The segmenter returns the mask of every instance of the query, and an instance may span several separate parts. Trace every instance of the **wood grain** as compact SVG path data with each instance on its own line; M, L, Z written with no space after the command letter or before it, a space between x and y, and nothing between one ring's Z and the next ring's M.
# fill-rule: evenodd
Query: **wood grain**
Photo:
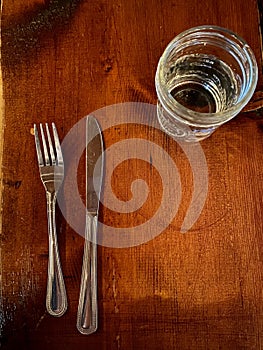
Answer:
M92 349L203 350L263 349L262 262L263 205L262 166L263 128L262 101L263 82L262 71L262 7L260 1L186 0L170 1L146 0L115 1L61 0L4 0L2 6L1 29L1 85L4 105L1 122L3 149L1 173L2 198L1 269L1 346L5 349ZM55 121L60 137L64 138L73 126L86 115L105 106L131 101L156 104L154 78L157 62L166 45L175 35L188 28L199 24L214 24L229 28L247 40L256 55L259 67L259 78L257 93L247 110L222 127L202 144L207 162L209 177L209 192L203 211L193 228L186 234L180 233L180 228L189 205L193 189L193 178L189 162L178 144L158 130L140 125L122 125L108 129L103 133L106 149L122 140L139 138L154 142L170 155L176 164L181 178L183 199L170 225L156 238L139 246L121 249L98 246L99 329L97 333L87 337L80 335L75 328L82 258L83 238L72 229L58 209L57 220L61 257L69 301L69 311L61 318L52 318L45 310L45 302L48 250L45 193L39 177L31 128L34 123ZM131 181L140 177L148 183L150 194L144 206L134 214L122 214L103 207L100 220L116 228L132 227L147 221L158 208L162 194L162 182L154 163L133 159L122 164L115 170L112 182L112 188L117 197L125 201L131 199ZM81 194L84 187L84 161L79 164L79 187ZM169 169L164 163L163 170L169 176Z

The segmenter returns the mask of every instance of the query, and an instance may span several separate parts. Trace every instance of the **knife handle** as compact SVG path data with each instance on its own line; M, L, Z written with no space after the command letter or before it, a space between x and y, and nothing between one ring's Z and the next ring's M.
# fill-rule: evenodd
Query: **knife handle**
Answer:
M98 321L98 313L97 290L97 241L96 237L97 233L97 223L98 221L97 216L93 216L88 213L86 220L86 227L84 248L83 261L81 280L79 302L78 306L77 321L77 328L80 333L87 335L94 333L97 329Z

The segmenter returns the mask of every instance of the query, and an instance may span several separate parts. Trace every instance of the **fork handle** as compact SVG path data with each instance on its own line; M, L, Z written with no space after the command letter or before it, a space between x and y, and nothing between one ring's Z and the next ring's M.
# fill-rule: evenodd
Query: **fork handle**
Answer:
M65 286L63 277L58 249L56 229L55 212L56 196L47 192L47 208L48 222L49 244L48 276L47 284L46 305L47 310L50 315L60 317L66 312L67 308L67 299Z
M77 321L77 328L79 332L85 335L93 333L97 330L98 322L98 312L97 289L97 246L96 242L97 228L97 223L98 221L97 216L93 216L87 213L86 224L85 240L84 247L83 262L81 280L79 302L78 306Z

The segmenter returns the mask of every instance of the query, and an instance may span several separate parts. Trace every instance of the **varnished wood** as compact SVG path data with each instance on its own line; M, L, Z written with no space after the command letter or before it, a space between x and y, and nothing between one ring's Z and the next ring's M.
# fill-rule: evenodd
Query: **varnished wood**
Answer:
M263 89L262 64L262 6L261 1L219 0L138 1L40 0L14 1L4 0L2 6L1 39L2 87L3 91L1 129L3 152L1 172L2 191L1 278L1 344L4 349L92 349L203 350L263 349L262 239L263 229L262 149L263 145L262 93ZM99 332L87 337L80 335L75 328L83 248L83 240L67 223L59 210L57 216L59 243L69 302L69 311L61 318L52 318L45 310L45 301L48 248L45 195L39 176L31 130L33 123L55 121L61 139L84 116L104 106L130 101L156 104L154 78L157 62L167 44L175 35L188 28L199 24L214 24L229 28L247 40L255 53L259 67L259 81L256 94L244 112L222 127L202 144L208 164L209 180L209 192L202 214L190 232L181 235L180 228L191 199L193 181L190 167L184 153L176 143L158 130L139 125L121 126L117 129L112 128L104 132L105 147L109 147L120 140L137 137L155 142L165 150L176 163L181 175L183 198L177 214L166 230L153 240L137 247L120 249L104 247L98 247ZM127 200L131 198L130 184L134 178L143 178L149 183L150 194L146 203L136 214L119 214L102 207L101 221L115 227L128 227L146 222L157 209L161 198L161 179L155 166L140 160L130 160L116 169L111 185L119 199ZM80 193L84 188L84 167L82 162L79 168L79 181Z

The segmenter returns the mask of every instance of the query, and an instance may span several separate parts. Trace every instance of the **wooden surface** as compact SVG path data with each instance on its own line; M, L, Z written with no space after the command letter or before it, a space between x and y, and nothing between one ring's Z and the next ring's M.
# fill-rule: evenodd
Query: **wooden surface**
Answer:
M2 4L1 43L2 82L1 123L2 164L1 169L2 202L1 267L1 344L4 349L63 349L170 350L263 349L263 296L262 292L263 216L263 188L262 184L263 168L263 116L261 100L263 88L262 65L262 2L254 0L245 1L181 0L174 1L38 0L4 0ZM82 117L100 108L128 101L156 104L154 77L159 57L170 40L181 31L199 24L214 24L229 28L247 40L255 53L259 67L258 95L246 113L242 113L201 144L207 160L209 179L209 190L207 200L199 219L188 233L182 235L180 229L193 189L191 170L185 155L177 144L159 131L138 125L120 126L117 131L112 127L104 133L105 146L108 147L121 139L140 137L157 143L175 160L181 177L183 194L178 212L167 229L154 239L140 246L120 249L98 246L98 262L99 330L89 337L78 334L75 326L82 258L83 240L69 225L58 209L57 216L60 250L69 302L68 312L59 319L49 316L45 310L45 298L48 254L45 193L39 177L31 128L34 123L55 121L61 140ZM150 172L150 164L134 159L117 168L112 182L113 190L121 200L131 199L130 185L133 178L142 178L149 182L150 196L139 215L114 213L103 206L100 220L115 227L131 227L149 219L161 199L162 185L157 171ZM79 166L79 186L83 189L84 167Z

